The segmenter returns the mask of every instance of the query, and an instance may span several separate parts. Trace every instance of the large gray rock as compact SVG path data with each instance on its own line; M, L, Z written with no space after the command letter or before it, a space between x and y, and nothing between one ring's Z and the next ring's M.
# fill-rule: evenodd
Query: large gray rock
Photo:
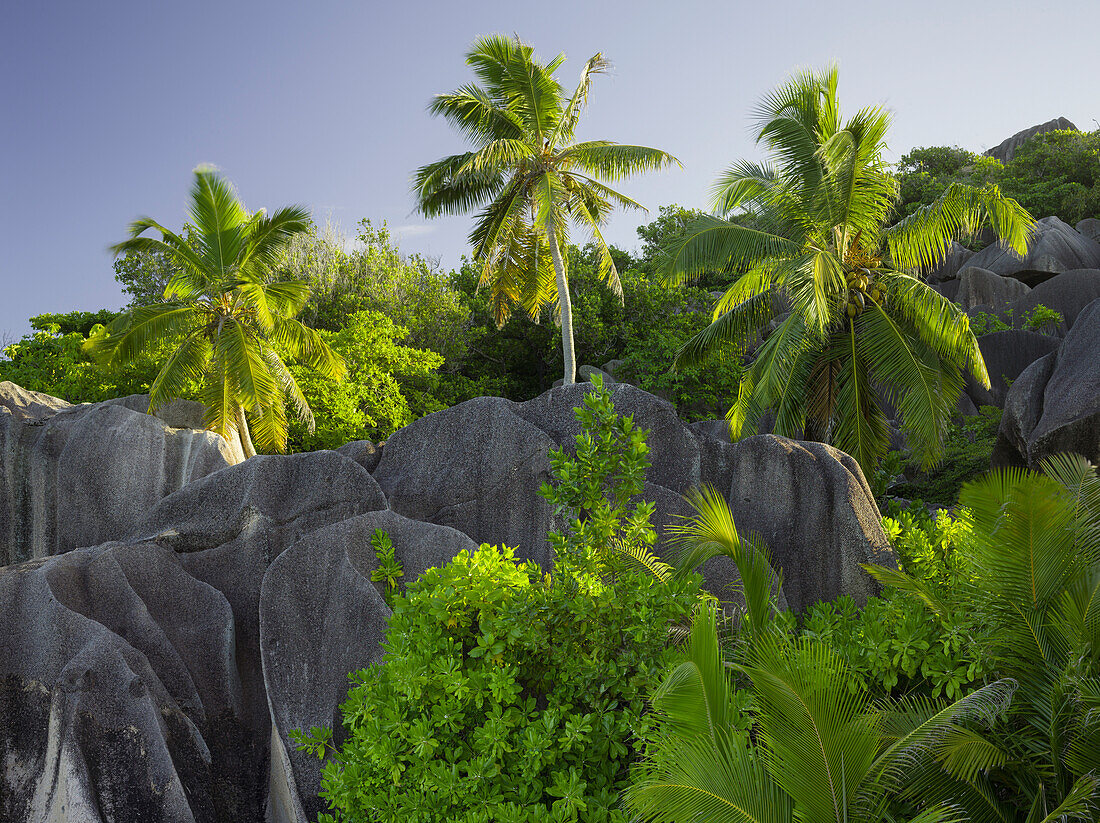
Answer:
M1074 451L1095 462L1100 462L1100 356L1100 300L1096 300L1083 310L1057 351L1038 359L1022 373L1009 390L992 460L994 466L1019 465L1037 468L1043 457L1060 452Z
M520 405L499 398L479 398L422 419L396 433L387 444L374 475L386 493L393 510L408 517L448 525L469 535L474 541L517 547L517 555L548 565L552 560L545 533L555 525L551 510L536 492L548 475L547 449L563 444L570 448L581 429L573 414L589 387L574 386L556 389ZM825 577L816 572L819 565L839 567L855 556L877 557L886 542L877 518L843 513L864 508L862 475L857 483L847 478L853 462L842 471L820 455L809 461L806 450L793 447L769 452L783 464L772 469L778 473L794 471L788 464L798 461L806 483L814 472L822 474L818 487L830 489L822 499L822 515L813 521L822 529L850 520L860 523L861 534L841 558L834 553L854 532L809 533L778 528L768 531L776 556L793 567L783 574L798 581L788 599L792 609L848 593L862 600L874 585L857 567ZM634 387L618 383L611 395L618 413L631 415L636 425L647 430L652 463L645 495L656 503L655 522L659 528L685 513L681 494L706 482L726 493L737 482L752 483L752 474L737 478L739 473L756 471L755 464L740 457L749 446L725 442L703 430L696 432L679 420L670 404ZM805 499L779 496L753 499L750 507L741 506L748 523L765 523L769 517L788 518ZM720 594L733 573L730 566L720 573L709 564L705 574L709 586ZM801 557L813 573L794 570Z
M1056 350L1061 340L1047 335L1017 329L983 335L978 341L992 386L987 390L977 385L972 379L968 379L967 392L976 406L989 405L1003 407L1010 387L1027 367L1040 358Z
M1075 229L1082 235L1100 243L1100 219L1094 218L1087 218L1080 221L1075 225Z
M316 756L295 751L288 732L326 725L333 729L339 742L344 734L339 707L348 696L348 674L383 660L383 640L390 611L383 600L381 583L371 583L370 575L379 566L370 540L377 528L388 533L406 575L399 583L414 581L426 568L442 566L463 550L473 552L477 547L470 538L454 529L410 520L387 510L358 516L309 534L278 557L265 575L260 600L261 651L267 699L272 719L270 813L275 821L313 821L324 808L319 798L320 766Z
M1028 293L1030 288L1018 280L1001 276L989 271L972 266L966 266L959 274L959 288L953 299L965 310L981 306L988 307L990 313L1002 313L1011 306L1014 302Z
M896 563L888 541L881 529L880 517L874 497L855 459L825 444L791 440L773 435L757 435L730 446L730 482L727 495L740 535L758 534L770 548L773 564L782 570L784 592L791 609L802 610L820 600L830 600L847 593L861 603L878 590L871 578L859 566L871 562L891 566Z
M992 157L1004 163L1009 162L1014 156L1017 150L1026 142L1036 136L1043 133L1056 130L1077 130L1075 125L1065 117L1059 117L1043 123L1023 130L1008 138L998 145L984 152L985 156Z
M962 269L967 265L969 260L974 256L975 252L956 242L952 241L946 255L941 263L926 274L925 279L930 283L935 284L951 280L957 277Z
M1075 269L1100 268L1100 243L1082 235L1058 218L1052 216L1037 221L1034 234L1030 241L1027 256L1022 258L1013 251L999 243L988 246L967 261L967 265L984 269L1003 276L1032 271L1058 273Z
M1081 269L1063 272L1036 286L1033 290L1016 301L1013 306L1013 324L1019 327L1028 315L1040 304L1057 311L1063 315L1064 322L1050 331L1061 338L1073 325L1081 311L1100 296L1100 269Z
M205 414L207 408L200 402L184 399L175 399L161 405L151 414L173 428L185 428L202 430L206 428ZM149 394L133 394L124 397L107 400L103 403L120 405L140 413L149 413ZM239 434L235 430L227 440L232 457L231 463L236 464L246 459Z
M259 654L259 606L261 582L271 561L308 532L385 505L380 491L365 469L333 452L256 458L197 481L156 504L127 540L0 568L0 763L0 819L106 823L110 821L260 821L270 805L268 771L272 727Z
M0 382L0 565L51 555L124 537L158 501L191 482L230 465L234 459L224 439L210 432L172 428L157 418L111 403L72 405L44 394L25 391L11 382Z

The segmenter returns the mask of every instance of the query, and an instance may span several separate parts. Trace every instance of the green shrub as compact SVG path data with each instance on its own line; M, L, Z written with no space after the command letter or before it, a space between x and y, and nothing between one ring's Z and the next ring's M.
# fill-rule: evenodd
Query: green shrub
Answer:
M860 611L850 597L812 606L803 617L803 633L820 638L830 645L849 666L855 679L852 686L882 695L920 694L956 700L973 689L989 673L992 661L982 655L975 638L981 631L962 610L944 615L936 614L926 604L890 588L880 597L871 597ZM941 508L934 516L920 503L903 507L893 500L882 523L902 570L923 583L931 591L946 596L963 583L968 573L964 558L967 542L973 532L973 520L966 509L953 513Z
M1022 327L1026 330L1042 333L1054 333L1064 322L1064 318L1061 313L1042 304L1038 304L1022 318Z
M698 598L698 576L659 578L645 570L608 562L617 547L653 545L649 505L627 506L649 463L643 434L613 412L608 392L598 385L577 414L584 426L575 457L555 452L553 482L543 491L567 518L566 529L553 539L561 553L554 574L544 574L537 564L516 562L512 549L483 546L472 554L464 552L442 568L429 569L401 595L394 592L384 663L352 674L353 686L342 709L348 740L337 749L331 745L331 731L319 728L295 737L299 747L325 758L321 793L332 813L326 821L586 821L626 823L617 801L635 757L635 742L646 730L647 690L671 659L669 626L685 622ZM393 558L378 535L372 543L381 561Z

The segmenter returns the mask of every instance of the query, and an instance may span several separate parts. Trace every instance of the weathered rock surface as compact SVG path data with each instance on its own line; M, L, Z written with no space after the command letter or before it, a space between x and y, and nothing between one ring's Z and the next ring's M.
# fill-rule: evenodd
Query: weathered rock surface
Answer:
M156 502L194 480L231 465L233 458L224 439L210 432L171 428L160 419L111 403L72 405L47 395L26 391L8 381L0 384L0 565L51 555L120 538L127 534Z
M555 389L523 404L496 398L479 398L422 419L399 431L388 441L375 475L395 511L408 517L448 525L469 535L475 541L518 547L520 556L549 564L551 555L544 535L553 525L551 509L536 492L548 475L547 450L560 444L571 445L580 429L573 413L588 387L576 386ZM752 524L784 523L766 530L776 557L792 567L783 574L797 582L787 595L791 608L800 609L819 599L830 599L846 592L860 599L873 590L873 583L856 567L830 575L818 575L816 563L837 567L859 554L867 561L887 546L877 518L863 515L865 505L863 476L855 469L858 482L848 477L854 462L840 470L839 452L815 454L793 447L772 449L768 454L783 464L772 469L779 473L796 471L788 464L797 463L808 478L816 471L829 489L814 528L828 531L806 532L788 530L786 510L802 503L790 497L753 498L734 512ZM672 406L635 387L618 383L611 394L618 413L632 415L636 425L647 430L652 463L645 495L657 503L656 523L661 526L683 511L681 496L688 489L707 482L733 498L739 473L756 471L760 461L747 459L757 438L733 444L704 430L695 431L678 419ZM856 531L831 531L830 522L859 522L860 535L844 557L835 553ZM707 583L719 593L733 575L731 562L722 574L709 565L706 571ZM816 571L804 573L792 569L802 555ZM775 442L796 443L775 437Z
M1094 218L1087 218L1078 222L1075 226L1076 231L1081 234L1099 243L1100 243L1100 219Z
M388 609L371 574L378 564L369 539L378 527L389 533L408 580L480 542L503 543L548 566L551 557L544 537L554 518L536 490L548 476L548 450L580 433L574 412L589 387L580 385L548 392L526 404L484 397L427 417L395 434L381 452L353 443L341 450L256 458L200 476L119 519L109 542L0 568L0 819L54 821L306 821L319 812L317 763L292 749L290 730L335 722L349 673L379 660ZM648 430L653 464L643 494L656 503L658 529L689 511L680 494L706 481L729 496L742 532L760 532L784 572L787 602L795 609L846 593L861 600L875 588L858 563L892 561L867 485L852 459L828 447L764 435L733 444L686 426L667 403L630 385L613 386L616 408ZM212 434L177 430L122 403L70 408L55 399L6 388L4 436L17 426L67 433L61 445L78 452L85 435L104 440L104 425L76 428L82 415L156 433L162 453L177 431L202 439ZM129 469L150 457L146 440L117 440L110 458ZM719 557L707 565L704 577L719 596L736 576L731 563ZM41 481L52 501L66 478L48 449L32 465L56 466Z
M965 310L981 306L989 307L991 313L1001 313L1010 307L1015 301L1028 293L1030 288L1018 280L1001 276L989 271L972 266L967 266L958 274L959 287L953 299Z
M1042 133L1057 130L1076 130L1076 126L1065 117L1059 117L1043 123L1023 130L1008 138L998 145L984 152L984 156L989 156L1006 163L1012 159L1019 148L1030 139Z
M260 663L259 591L268 565L292 543L312 531L386 505L381 492L365 470L332 451L313 454L256 458L201 480L159 502L124 543L112 543L0 569L0 718L0 763L0 818L7 820L110 821L260 821L268 804L268 760L272 726Z
M205 417L205 406L199 402L183 399L176 399L159 406L152 414L170 427L202 430L206 428ZM110 399L103 403L120 405L140 413L148 413L149 394L132 394L125 397ZM239 434L235 432L226 440L233 458L230 463L235 464L243 461L245 457Z
M1022 373L1009 390L992 460L994 466L1021 465L1036 468L1043 457L1060 452L1071 451L1082 454L1094 462L1100 461L1100 356L1100 300L1095 300L1082 311L1058 350L1035 361Z
M983 335L978 341L992 386L987 390L981 387L972 379L968 379L966 392L976 406L989 405L1003 407L1010 386L1028 366L1040 358L1056 350L1060 343L1059 339L1048 335L1017 329Z
M874 563L891 566L896 562L881 527L879 513L872 492L854 458L825 444L791 440L773 435L755 435L728 447L730 478L727 495L740 534L759 534L770 549L774 565L782 570L784 593L792 609L801 610L817 602L849 593L859 602L878 590L859 564Z
M969 260L976 253L957 242L952 241L943 261L937 266L929 271L925 277L926 281L933 284L945 282L956 278L961 270L967 265Z
M1100 269L1079 269L1063 272L1036 286L1033 290L1016 301L1013 306L1013 323L1019 326L1030 313L1040 304L1057 311L1063 315L1064 322L1051 331L1061 337L1071 328L1082 310L1088 305L1100 297Z
M1077 269L1100 268L1100 243L1080 234L1058 218L1052 216L1037 221L1036 230L1029 244L1027 257L1022 258L1010 249L998 243L991 245L969 258L967 265L984 269L1003 276L1014 275L1019 272L1032 271L1057 273Z
M272 816L277 820L314 820L323 807L319 798L320 770L318 758L294 750L288 731L324 725L334 728L338 742L344 738L338 706L348 697L348 673L382 660L382 642L390 610L382 599L383 584L370 582L370 574L379 566L370 540L376 529L387 531L405 571L401 588L428 568L447 563L462 550L473 551L477 547L467 535L450 528L410 520L388 510L361 515L311 533L280 554L265 575L260 600L261 651L266 692L272 720L271 790Z
M357 440L345 444L336 449L336 451L354 461L370 472L374 471L380 461L385 442L376 443L368 440Z

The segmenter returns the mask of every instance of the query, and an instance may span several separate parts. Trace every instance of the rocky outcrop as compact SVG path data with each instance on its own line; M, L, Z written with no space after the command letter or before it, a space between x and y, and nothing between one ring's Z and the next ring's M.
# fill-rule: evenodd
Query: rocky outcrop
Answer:
M1022 373L1009 390L992 460L994 466L1019 465L1036 469L1043 456L1068 451L1080 453L1094 462L1100 462L1100 359L1096 356L1100 347L1100 300L1095 300L1082 311L1058 350L1035 361Z
M1040 284L1013 304L1013 324L1019 327L1039 304L1063 314L1063 323L1051 328L1048 332L1061 337L1072 327L1081 311L1100 296L1100 269L1080 269L1063 272Z
M113 541L0 567L0 819L56 821L265 821L305 823L319 812L317 761L295 751L289 732L322 724L336 725L349 673L379 661L388 614L370 536L385 529L405 570L403 583L481 542L504 543L550 567L545 535L555 519L536 490L548 476L547 451L581 432L574 413L588 386L558 389L524 404L483 397L425 418L395 434L379 454L373 445L287 456L261 456L199 476L114 522ZM892 561L867 485L852 458L827 447L763 435L733 444L684 425L669 404L630 385L613 386L615 408L648 430L652 461L643 496L655 502L658 529L688 512L681 492L707 482L729 496L741 531L763 536L785 577L787 602L795 609L846 593L860 601L875 589L858 564ZM82 415L158 433L160 448L179 432L202 439L210 433L174 429L121 403L82 407L7 388L5 435L16 425L68 433L60 442L71 451L87 433L103 439L104 425L76 428ZM128 434L108 457L123 467L149 458L146 443ZM708 585L722 597L736 577L731 562L717 557L704 570ZM53 500L64 477L56 471L40 475ZM34 459L49 467L52 451Z
M1086 237L1100 243L1100 219L1094 218L1087 218L1078 222L1075 226L1076 231Z
M1021 146L1029 140L1038 135L1046 132L1058 130L1076 130L1076 126L1066 118L1059 117L1041 124L1025 129L1008 138L998 145L984 152L985 156L992 157L1004 163L1009 162Z
M119 398L109 399L104 403L120 405L140 413L150 413L170 427L202 430L206 428L205 415L206 407L200 402L184 399L175 399L161 405L154 412L149 412L149 394L133 394ZM238 433L234 431L227 441L232 457L231 464L241 463L245 458L242 444Z
M469 537L451 528L409 520L388 510L361 515L311 533L282 554L273 562L265 577L260 598L261 650L265 688L272 721L271 789L272 818L280 821L314 820L324 808L316 793L320 784L320 765L316 756L295 751L288 732L324 725L336 730L338 741L344 736L338 707L347 697L349 673L382 660L382 643L390 610L382 599L383 583L371 583L371 573L379 566L370 542L376 528L386 531L404 568L402 587L428 568L445 564L462 550L473 551L477 547Z
M73 405L44 394L29 392L7 381L0 383L0 565L56 554L78 547L94 545L124 537L158 501L195 480L230 465L234 459L224 439L210 432L172 428L159 419L113 403Z
M306 455L256 458L203 479L159 502L124 543L111 543L0 569L0 730L0 818L5 820L112 821L260 821L268 804L268 758L272 724L260 661L260 587L268 566L290 545L312 531L385 505L381 492L365 470L331 451Z
M1009 330L984 335L977 340L990 378L991 387L987 390L979 386L972 379L968 379L966 391L975 406L989 405L1003 407L1010 387L1027 367L1040 358L1056 350L1060 342L1058 338L1025 330Z
M927 272L925 276L926 281L933 284L945 282L957 278L961 270L968 265L968 262L976 253L953 240L942 262Z
M992 244L968 259L967 265L987 270L1002 276L1015 276L1020 280L1023 274L1033 271L1058 273L1075 269L1100 268L1100 244L1090 238L1080 234L1057 217L1047 217L1036 222L1035 233L1030 240L1026 257L1021 257L1001 243Z
M988 307L988 312L1000 314L1010 307L1014 302L1028 293L1030 288L1018 280L1001 276L987 270L967 265L958 275L959 287L953 298L965 311L978 307Z
M573 412L588 388L577 385L556 389L523 404L496 398L479 398L414 422L389 439L375 475L395 511L410 518L452 526L476 541L518 547L518 554L545 564L551 561L545 533L554 526L551 509L536 492L548 476L547 450L560 444L571 445L580 429ZM821 474L823 508L814 533L788 529L787 525L763 528L767 523L782 523L801 503L772 489L777 496L754 498L735 509L735 515L776 542L770 547L784 566L784 578L798 581L786 597L795 610L848 592L860 600L873 590L873 584L857 567L827 575L817 573L817 564L836 568L859 555L867 563L887 546L877 518L865 516L865 482L854 463L840 463L841 452L814 454L793 447L772 449L768 454L780 462L774 472L795 472L789 464L799 464L806 484L814 471ZM618 383L611 394L617 411L649 431L648 442L652 463L645 495L657 504L655 523L662 525L685 513L681 494L706 482L736 500L736 483L753 482L738 475L757 471L761 460L747 458L758 446L754 437L737 444L683 424L669 404L635 387ZM711 563L705 573L708 585L720 595L733 575L731 562L724 571ZM828 523L857 522L860 528L844 532L832 531ZM837 554L841 544L854 539L844 556ZM803 573L794 568L802 563L815 571ZM775 437L773 442L795 443Z

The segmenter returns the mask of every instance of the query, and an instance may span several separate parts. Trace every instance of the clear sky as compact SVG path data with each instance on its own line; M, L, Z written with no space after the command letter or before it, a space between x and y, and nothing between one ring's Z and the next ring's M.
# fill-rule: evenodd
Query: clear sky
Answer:
M598 78L579 136L662 147L680 158L683 168L648 176L621 187L655 212L662 203L705 207L710 180L734 158L759 156L747 132L752 104L796 68L839 62L842 102L848 111L881 102L895 113L889 142L895 158L915 146L955 144L980 152L1028 126L1062 115L1089 131L1100 117L1100 4L1097 0L864 2L704 1L556 2L346 2L271 0L265 2L129 0L6 0L0 21L0 341L27 331L26 317L43 312L120 307L125 301L114 280L108 246L124 238L127 223L145 213L177 229L183 220L192 168L212 162L234 183L249 209L302 203L350 233L358 219L386 220L401 238L402 249L440 256L446 266L457 265L472 220L460 217L427 221L413 214L409 180L416 166L465 149L461 137L426 113L427 100L470 79L462 57L476 36L492 32L517 33L546 58L563 50L569 58L560 74L570 88L585 58L600 50L616 65L612 76ZM635 226L652 218L631 213L614 218L607 239L630 250L636 246Z

